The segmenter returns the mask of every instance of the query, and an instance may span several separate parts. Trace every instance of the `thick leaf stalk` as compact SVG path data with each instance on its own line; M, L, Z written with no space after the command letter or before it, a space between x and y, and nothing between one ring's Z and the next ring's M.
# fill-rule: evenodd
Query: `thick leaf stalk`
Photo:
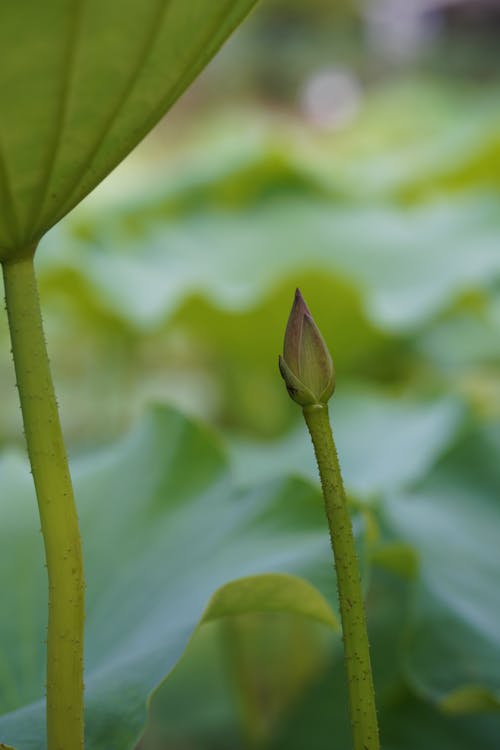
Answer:
M45 342L32 254L14 262L4 262L3 269L6 303L16 375L27 445L39 508L48 575L49 599L47 648L47 750L82 750L84 741L83 710L83 639L84 617L84 576L80 533L69 470Z

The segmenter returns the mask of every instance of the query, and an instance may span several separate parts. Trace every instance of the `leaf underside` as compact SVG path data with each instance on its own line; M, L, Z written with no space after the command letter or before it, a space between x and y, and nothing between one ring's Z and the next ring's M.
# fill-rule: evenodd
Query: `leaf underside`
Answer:
M245 490L236 488L220 445L204 429L172 410L157 407L124 441L100 454L82 460L72 468L84 543L87 584L86 697L88 750L124 750L136 741L146 722L146 698L155 685L173 668L198 624L237 613L278 611L300 614L335 629L338 623L327 601L335 600L330 550L320 494L310 483L296 479L266 482ZM20 750L44 750L44 719L43 689L46 597L41 540L28 468L20 458L5 456L0 466L1 523L4 539L1 552L0 585L10 619L2 624L1 699L0 737Z
M62 217L78 203L123 159L159 120L207 63L254 4L255 0L156 0L144 3L137 0L55 0L49 4L27 0L3 5L0 29L0 96L2 104L0 133L0 261L19 257Z

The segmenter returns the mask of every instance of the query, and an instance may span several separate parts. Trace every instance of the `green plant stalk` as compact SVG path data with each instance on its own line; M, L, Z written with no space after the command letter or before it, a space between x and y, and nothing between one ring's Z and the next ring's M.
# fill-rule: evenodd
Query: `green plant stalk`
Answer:
M82 750L84 741L83 712L83 638L84 616L84 576L80 533L72 486L45 342L32 252L22 259L3 264L6 303L17 382L24 424L25 434L38 503L45 551L49 591L47 653L47 750Z
M312 439L320 476L335 563L348 686L349 702L354 750L379 750L379 738L374 689L370 659L369 646L361 580L351 521L349 513L336 449L329 420L327 404L313 404L302 409Z

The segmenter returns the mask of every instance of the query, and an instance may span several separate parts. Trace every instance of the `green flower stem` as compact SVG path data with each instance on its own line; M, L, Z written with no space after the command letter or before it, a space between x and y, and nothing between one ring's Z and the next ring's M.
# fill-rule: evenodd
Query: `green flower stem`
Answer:
M27 445L39 508L48 574L49 599L47 651L47 750L81 750L83 746L83 663L84 576L79 526L68 465L45 343L32 254L20 260L3 264L6 303L16 375Z
M378 726L365 613L359 568L354 539L338 458L330 424L327 405L319 404L304 407L303 412L312 440L318 465L335 562L348 685L350 712L354 750L379 750Z

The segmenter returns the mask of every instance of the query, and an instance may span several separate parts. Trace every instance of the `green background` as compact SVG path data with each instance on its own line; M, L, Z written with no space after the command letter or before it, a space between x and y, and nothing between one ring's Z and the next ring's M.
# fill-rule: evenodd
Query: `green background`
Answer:
M497 12L486 7L436 8L411 27L402 9L377 21L364 5L267 1L256 9L167 118L97 190L43 238L36 257L51 360L75 479L88 575L87 662L88 750L134 748L147 724L140 750L321 750L350 748L335 589L313 456L297 407L288 399L276 367L294 288L299 285L332 352L338 376L331 417L353 510L364 579L383 746L385 750L494 750L500 739L500 596L498 592L500 499L500 130ZM0 738L22 750L42 750L43 647L46 598L40 536L23 443L5 316L0 316L0 445L1 581Z

